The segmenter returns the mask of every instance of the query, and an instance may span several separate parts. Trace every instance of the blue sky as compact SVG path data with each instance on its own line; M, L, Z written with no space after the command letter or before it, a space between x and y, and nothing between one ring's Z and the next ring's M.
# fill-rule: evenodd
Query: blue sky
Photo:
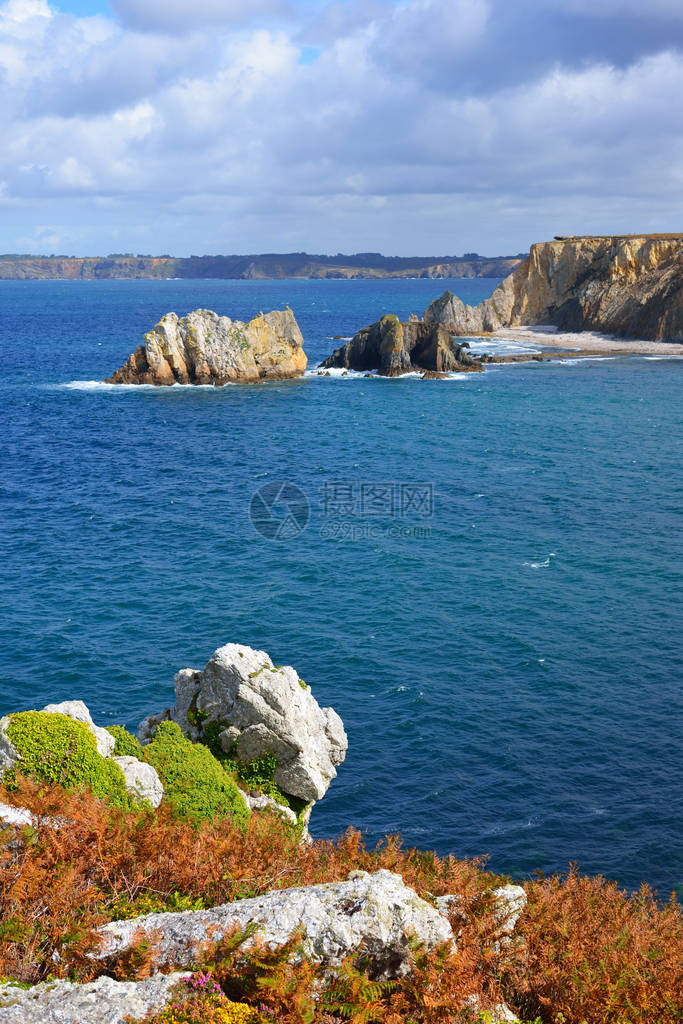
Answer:
M381 251L394 254L514 253L556 233L682 230L683 176L683 2L679 0L438 0L60 0L0 0L0 251L95 254L113 251L193 253L281 251Z

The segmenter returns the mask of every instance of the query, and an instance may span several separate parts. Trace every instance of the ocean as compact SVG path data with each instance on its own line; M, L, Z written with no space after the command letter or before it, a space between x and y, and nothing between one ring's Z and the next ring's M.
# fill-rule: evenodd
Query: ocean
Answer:
M500 365L445 381L314 375L268 385L170 389L106 387L98 383L120 365L162 314L204 307L241 319L289 304L300 322L311 369L346 337L385 313L418 314L447 287L475 303L490 294L497 281L70 281L0 282L0 544L0 713L81 697L99 724L123 722L133 729L146 712L171 705L175 670L203 666L217 645L234 641L266 650L277 664L293 664L320 702L340 712L349 736L348 757L310 824L315 837L335 836L352 824L372 842L399 831L407 844L462 856L488 856L491 869L518 877L565 870L571 862L634 889L646 881L664 896L683 889L681 770L683 643L682 418L683 360L635 357Z

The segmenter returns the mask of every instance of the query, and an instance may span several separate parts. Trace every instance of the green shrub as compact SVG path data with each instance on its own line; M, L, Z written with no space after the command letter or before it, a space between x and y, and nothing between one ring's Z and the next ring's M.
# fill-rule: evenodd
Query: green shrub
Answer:
M194 743L184 737L178 725L174 722L164 721L158 726L151 742L143 748L143 759L157 769L164 786L166 798L177 813L194 821L211 820L223 817L233 817L237 822L246 823L250 813L238 786L207 747L200 743Z
M152 913L191 911L201 910L205 909L204 899L200 896L193 898L176 891L166 894L144 892L132 899L125 895L119 896L117 900L109 905L108 910L112 920L125 920Z
M33 711L26 711L10 715L6 733L19 755L17 766L5 773L4 782L11 785L18 773L52 785L60 785L68 789L89 788L98 799L105 799L122 808L129 808L133 802L126 790L124 775L116 763L101 756L97 750L95 738L86 725L62 714Z
M107 727L107 731L115 738L114 756L132 756L143 761L143 749L137 738L130 733L125 727L118 725Z

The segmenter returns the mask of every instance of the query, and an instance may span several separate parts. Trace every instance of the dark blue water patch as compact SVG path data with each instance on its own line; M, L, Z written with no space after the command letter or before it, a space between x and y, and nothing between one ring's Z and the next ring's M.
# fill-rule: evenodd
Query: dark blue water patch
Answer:
M347 760L312 821L315 835L334 835L353 823L373 841L397 829L409 843L463 855L489 854L493 868L517 875L565 869L571 861L634 888L646 880L665 893L683 881L680 747L683 652L681 624L681 362L622 359L594 363L513 365L447 382L309 378L263 386L210 389L80 389L65 383L100 379L118 366L162 313L206 306L239 318L291 303L314 361L382 312L420 313L446 282L182 282L7 282L1 284L3 379L0 389L0 513L2 553L0 648L3 711L82 696L99 721L136 724L146 711L171 704L173 673L185 665L201 666L218 644L234 640L267 650L277 663L293 663L323 704L332 704L344 718L351 741ZM325 488L344 484L359 503L362 484L432 484L434 515L326 515ZM298 537L279 543L263 539L248 521L249 500L260 485L281 478L297 484L311 501L310 522ZM495 282L447 282L469 300L483 297Z

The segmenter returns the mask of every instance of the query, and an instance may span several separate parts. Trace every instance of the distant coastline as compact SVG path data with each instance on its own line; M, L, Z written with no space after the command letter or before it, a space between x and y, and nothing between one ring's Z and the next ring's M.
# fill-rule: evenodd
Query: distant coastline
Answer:
M520 264L527 254L489 258L475 253L467 253L462 256L424 257L387 257L377 253L316 255L301 252L285 254L228 255L176 257L167 254L159 256L143 254L117 253L102 257L81 257L60 255L0 254L0 280L28 280L51 279L82 280L105 279L215 279L258 280L295 278L336 279L426 278L432 279L471 278L504 278Z

